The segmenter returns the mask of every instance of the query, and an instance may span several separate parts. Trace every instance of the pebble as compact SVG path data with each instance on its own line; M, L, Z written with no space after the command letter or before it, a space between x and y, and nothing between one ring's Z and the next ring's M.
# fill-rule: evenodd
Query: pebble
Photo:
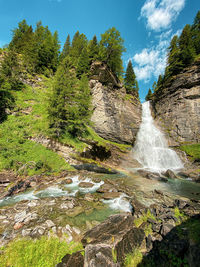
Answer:
M56 225L52 222L54 221L48 220L46 220L45 223L46 224L48 228L54 227Z
M23 227L24 225L25 224L21 222L17 222L14 226L14 228L13 226L14 230L17 230Z

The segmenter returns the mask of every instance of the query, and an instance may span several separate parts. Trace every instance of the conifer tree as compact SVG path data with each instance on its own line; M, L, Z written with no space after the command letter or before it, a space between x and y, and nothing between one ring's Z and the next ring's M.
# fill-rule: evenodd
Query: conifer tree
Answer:
M127 67L124 80L125 87L128 94L136 94L134 93L138 92L138 86L135 73L134 72L132 65L132 63L133 62L129 61Z
M96 35L95 35L92 40L89 41L88 46L88 52L90 63L91 65L92 61L93 61L97 59L98 59L99 53L99 46L98 44Z
M184 67L185 67L191 64L194 60L195 56L195 52L194 45L192 39L191 27L188 23L184 28L179 38L180 56L180 58L182 62Z
M79 81L76 77L76 75L71 65L70 58L66 57L58 68L55 76L55 80L53 86L53 91L51 99L49 101L49 107L48 111L49 115L50 127L52 133L54 137L60 137L63 133L68 132L74 137L82 135L85 130L85 124L89 122L90 110L90 91L88 85L88 81L85 76Z
M84 75L84 73L87 74L89 70L89 65L90 67L89 62L90 64L88 52L86 48L87 47L84 47L79 58L77 68L76 70L77 76L79 79L83 73Z
M124 41L121 37L120 32L113 27L108 30L103 34L101 35L101 39L99 49L99 56L102 61L106 62L106 63L110 68L115 75L119 77L122 75L123 71L122 58L121 60L122 53L126 51L124 45Z
M85 35L84 34L80 34L79 31L77 31L74 36L72 41L72 45L70 51L70 55L72 58L75 66L77 66L78 60L84 47L88 46L87 45L87 39Z
M172 39L170 43L170 45L168 49L167 66L165 72L165 80L170 79L168 78L174 75L177 75L183 68L183 64L181 58L181 53L178 42L179 40L177 35L175 35Z
M60 60L64 60L62 59L69 55L70 51L70 35L68 34L67 38L64 45L63 49L60 56Z
M149 89L148 93L145 98L146 101L150 101L151 100L153 95L151 89Z
M200 12L199 10L194 20L194 23L192 24L191 31L192 35L192 39L197 56L199 53L200 55Z

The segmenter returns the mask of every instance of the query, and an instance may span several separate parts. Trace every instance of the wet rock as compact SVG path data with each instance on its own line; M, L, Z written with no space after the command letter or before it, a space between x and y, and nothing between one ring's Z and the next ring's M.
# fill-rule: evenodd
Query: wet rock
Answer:
M75 169L80 170L85 170L98 173L112 174L116 174L119 173L115 170L105 169L107 168L96 166L98 165L90 164L82 164L80 165L72 165Z
M98 267L102 266L111 267L116 267L120 266L119 264L115 263L114 264L112 253L112 248L110 245L106 244L98 244L96 245L87 245L85 249L85 258L84 267Z
M120 197L121 193L119 192L106 192L108 193L104 193L102 196L102 198L106 199L107 200L108 200Z
M69 178L65 180L66 185L67 184L71 184L73 182L71 178Z
M86 193L88 194L85 194L84 198L85 200L90 202L95 200L94 199L94 198L92 194L90 193Z
M167 178L176 179L180 178L171 170L169 168L164 174Z
M164 195L162 191L157 189L154 189L154 193L159 194L157 195L162 195L163 196Z
M81 182L80 184L79 182L79 187L86 188L90 188L94 186L94 184L89 182Z
M99 189L97 189L97 192L102 193L113 192L117 192L117 188L116 190L112 185L108 184L104 183L106 184L101 185Z
M84 208L79 206L78 206L76 207L75 207L67 212L67 215L70 217L74 217L84 212Z

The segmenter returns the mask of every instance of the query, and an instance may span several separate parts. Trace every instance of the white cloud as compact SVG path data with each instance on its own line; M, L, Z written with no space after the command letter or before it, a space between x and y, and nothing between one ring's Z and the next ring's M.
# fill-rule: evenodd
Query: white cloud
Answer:
M141 52L137 53L132 57L133 58L128 59L134 61L133 66L134 64L134 70L138 81L143 80L141 81L148 82L153 76L156 80L158 76L158 75L163 73L165 69L166 65L167 53L167 48L169 45L172 34L171 31L169 31L164 34L164 33L159 36L158 44L153 46L150 48L144 48Z
M176 20L177 17L183 8L185 4L185 0L146 0L146 1L141 10L141 17L143 17L147 19L147 27L152 30L157 31L168 28L171 25L172 21Z

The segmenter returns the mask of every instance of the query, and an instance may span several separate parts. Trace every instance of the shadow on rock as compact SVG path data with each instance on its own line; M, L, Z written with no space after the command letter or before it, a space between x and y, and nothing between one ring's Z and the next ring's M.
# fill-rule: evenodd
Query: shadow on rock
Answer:
M199 214L192 217L174 228L163 237L162 241L155 240L152 244L152 248L148 254L144 256L142 262L137 267L152 266L166 267L177 266L181 266L180 267L184 266L199 267L200 265L200 214ZM148 238L151 244L151 237L149 234Z

